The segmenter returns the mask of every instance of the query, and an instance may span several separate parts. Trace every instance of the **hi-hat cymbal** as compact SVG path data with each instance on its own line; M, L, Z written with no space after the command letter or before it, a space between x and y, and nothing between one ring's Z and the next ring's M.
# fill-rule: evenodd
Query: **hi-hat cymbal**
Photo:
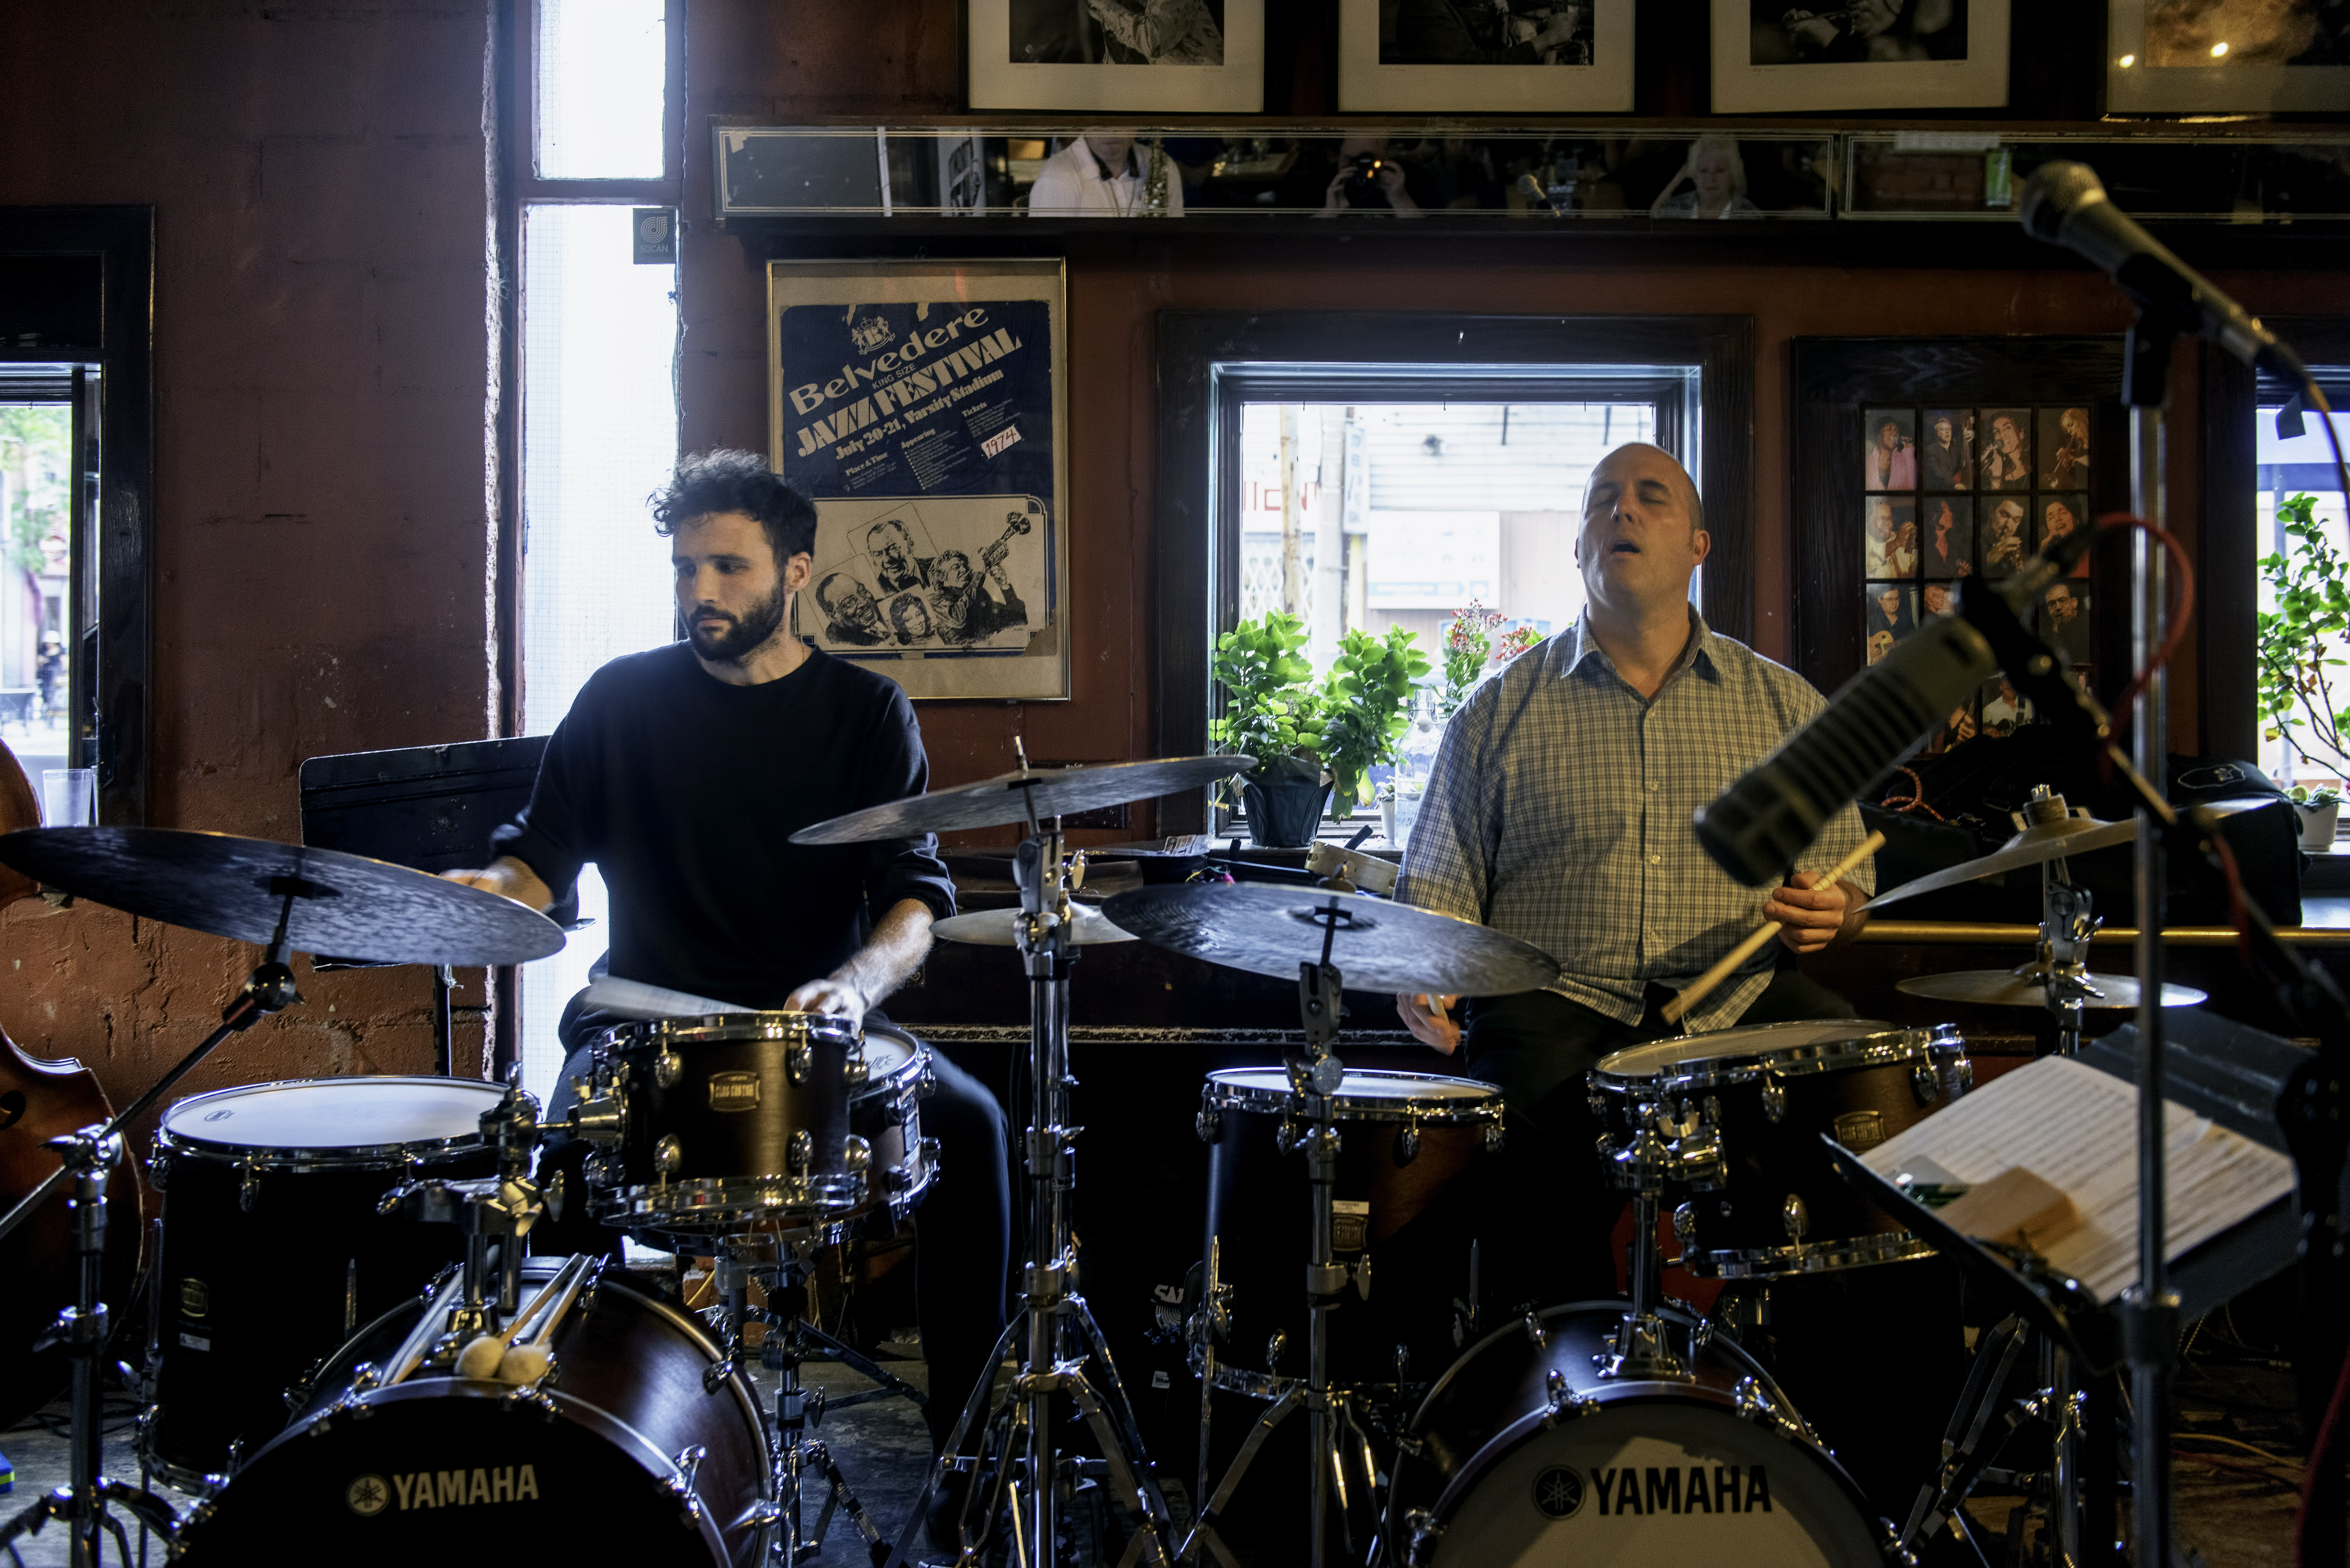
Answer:
M1000 947L1014 946L1014 928L1023 912L1016 909L1001 909L963 913L931 926L932 934L957 942ZM1073 902L1073 942L1079 947L1128 942L1139 940L1090 905Z
M1335 922L1328 955L1347 987L1369 991L1447 992L1476 996L1503 995L1541 988L1557 977L1557 962L1532 945L1466 920L1378 898L1271 884L1245 883L1230 885L1159 885L1122 893L1105 902L1104 912L1118 926L1156 945L1216 964L1278 979L1296 979L1301 964L1321 962L1326 929Z
M2001 970L1960 971L1919 976L1899 981L1898 989L1906 993L1938 1000L1986 1005L2046 1007L2047 991L2044 980ZM2092 974L2086 980L2102 996L2085 998L2083 1007L2093 1010L2136 1010L2142 993L2136 978L2125 975ZM2198 1005L2207 1000L2206 993L2190 987L2166 982L2163 992L2165 1008Z
M544 916L513 900L411 868L340 852L219 834L150 827L81 826L21 830L0 836L0 861L68 894L144 918L259 946L268 942L293 891L286 937L293 950L380 963L422 963L470 966L521 963L550 955L565 946L562 930Z
M828 845L914 836L921 834L997 826L1128 804L1200 787L1254 767L1256 759L1244 755L1222 755L1029 770L1008 774L860 810L807 826L790 836L795 844Z
M2136 835L2136 821L2106 822L2085 816L2070 816L2025 827L1991 854L1951 866L1903 884L1869 899L1871 910L1925 893L2064 857L2131 843ZM2272 804L2268 798L2233 798L2207 804L2212 812L2223 816Z

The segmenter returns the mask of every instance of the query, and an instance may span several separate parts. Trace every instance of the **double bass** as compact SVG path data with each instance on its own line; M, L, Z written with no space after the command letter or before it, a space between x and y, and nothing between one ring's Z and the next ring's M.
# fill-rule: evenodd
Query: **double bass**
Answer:
M64 1390L70 1369L61 1348L35 1353L34 1343L76 1298L78 1283L69 1228L67 1192L62 1190L0 1243L0 1430L14 1425ZM96 1076L75 1059L46 1060L25 1052L0 1030L0 1212L4 1212L57 1168L58 1157L44 1141L110 1118L114 1113ZM145 1231L146 1191L126 1160L109 1185L109 1207L102 1298L114 1314L117 1331L127 1321ZM22 768L5 743L0 742L0 833L41 826L37 801ZM0 909L39 894L33 878L0 866Z

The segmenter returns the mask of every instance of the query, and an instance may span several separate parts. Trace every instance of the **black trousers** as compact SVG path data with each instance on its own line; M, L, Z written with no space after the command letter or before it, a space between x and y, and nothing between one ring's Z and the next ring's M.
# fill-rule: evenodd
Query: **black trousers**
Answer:
M1741 1334L1881 1513L1899 1523L1939 1461L1940 1438L1964 1381L1966 1359L1957 1272L1937 1259L1734 1287L1742 1296L1768 1294L1768 1329ZM1472 1001L1462 1045L1466 1073L1503 1089L1509 1136L1501 1165L1517 1211L1540 1217L1500 1272L1490 1299L1504 1306L1610 1297L1617 1293L1612 1233L1627 1199L1608 1181L1594 1150L1603 1128L1589 1108L1586 1075L1607 1054L1682 1032L1659 1015L1671 992L1652 987L1644 1018L1629 1024L1546 991ZM1855 1016L1842 997L1787 967L1738 1020L1740 1026Z
M936 1045L931 1045L936 1091L920 1105L922 1133L940 1141L939 1173L914 1214L916 1298L930 1395L926 1414L934 1445L943 1442L972 1389L993 1374L991 1353L1005 1326L1011 1245L1008 1119L995 1095ZM606 1253L618 1248L616 1233L587 1218L584 1204L573 1203L562 1221L543 1220L531 1237L535 1251ZM588 1075L588 1041L607 1020L578 1012L568 1009L560 1033L570 1051L545 1116L549 1125L560 1122L577 1101L571 1080ZM556 1133L547 1137L540 1170L561 1169L572 1193L586 1191L581 1171L588 1147Z

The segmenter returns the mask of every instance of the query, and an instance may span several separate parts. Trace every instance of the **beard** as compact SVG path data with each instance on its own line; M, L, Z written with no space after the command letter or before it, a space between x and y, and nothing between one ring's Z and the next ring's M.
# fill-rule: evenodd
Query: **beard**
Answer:
M775 591L739 618L708 606L696 606L688 637L697 656L712 661L738 663L769 641L781 627L790 603L791 593L779 584ZM715 632L698 624L704 617L720 617L726 624Z

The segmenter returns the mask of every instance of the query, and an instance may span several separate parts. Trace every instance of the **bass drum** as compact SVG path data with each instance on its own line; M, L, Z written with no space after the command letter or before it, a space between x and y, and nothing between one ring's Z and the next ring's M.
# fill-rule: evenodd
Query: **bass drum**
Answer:
M1540 1340L1523 1322L1495 1332L1472 1347L1438 1382L1410 1424L1398 1457L1384 1538L1399 1568L1602 1568L1732 1561L1743 1568L1884 1568L1881 1534L1851 1480L1815 1442L1761 1368L1734 1345L1714 1338L1694 1355L1692 1383L1599 1378L1593 1361L1623 1315L1621 1303L1579 1303L1539 1314ZM1696 1319L1669 1308L1685 1353Z
M182 1537L189 1564L248 1564L299 1557L324 1563L599 1562L751 1568L766 1561L775 1493L771 1449L754 1391L693 1317L607 1267L585 1289L553 1334L554 1372L536 1386L421 1375L385 1387L372 1386L429 1306L421 1296L382 1316L349 1342L288 1397L307 1401L285 1431L250 1458L224 1492L193 1511ZM525 1299L554 1278L566 1259L525 1260Z

